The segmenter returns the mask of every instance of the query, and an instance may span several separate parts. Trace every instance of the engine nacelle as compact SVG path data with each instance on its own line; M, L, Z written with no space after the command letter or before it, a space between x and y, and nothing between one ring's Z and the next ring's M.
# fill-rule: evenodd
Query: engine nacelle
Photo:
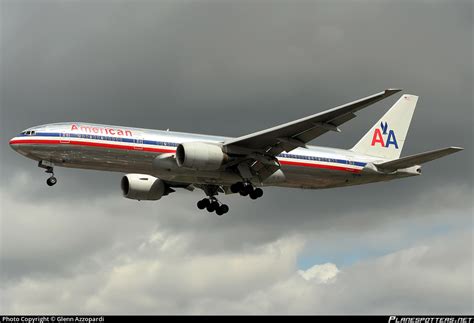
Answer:
M124 197L131 199L140 200L158 200L165 194L166 188L165 183L160 179L149 175L139 174L127 174L122 178L121 183L121 188L123 192Z
M176 152L176 160L178 166L197 170L215 170L219 169L228 157L222 150L222 148L217 145L197 142L189 142L178 145Z

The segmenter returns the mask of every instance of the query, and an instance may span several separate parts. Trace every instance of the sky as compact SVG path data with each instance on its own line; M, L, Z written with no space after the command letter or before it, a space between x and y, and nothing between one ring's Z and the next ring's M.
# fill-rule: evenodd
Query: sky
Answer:
M473 115L473 1L315 1L245 1L241 0L215 1L184 0L176 1L0 1L0 108L0 313L163 314L462 314L473 313ZM46 174L33 162L11 151L7 140L28 127L52 122L79 121L230 136L239 136L319 112L394 87L420 96L402 156L448 146L462 146L466 150L423 166L423 176L383 183L325 190L297 190L266 187L264 197L256 201L234 195L221 198L232 210L221 218L196 209L195 204L204 194L181 190L156 202L141 202L124 199L119 187L122 174L57 168L58 185L46 187ZM326 133L311 144L350 149L400 96L396 95L362 111L338 133Z

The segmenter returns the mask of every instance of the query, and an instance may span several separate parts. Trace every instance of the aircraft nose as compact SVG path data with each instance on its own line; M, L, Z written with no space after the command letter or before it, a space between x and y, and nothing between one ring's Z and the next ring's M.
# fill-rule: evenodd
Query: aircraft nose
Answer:
M10 139L9 144L12 149L16 151L17 149L17 145L15 139L17 138L13 137L15 138Z

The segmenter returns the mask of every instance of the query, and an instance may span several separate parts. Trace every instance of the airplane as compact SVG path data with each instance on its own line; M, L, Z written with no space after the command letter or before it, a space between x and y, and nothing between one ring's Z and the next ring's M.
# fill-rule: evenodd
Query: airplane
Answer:
M207 197L197 203L198 208L221 215L229 212L229 207L217 199L218 194L239 194L255 200L263 196L262 187L274 186L291 188L316 189L358 185L420 175L422 164L462 150L460 147L448 147L400 158L401 153L418 99L415 95L403 94L399 99L350 150L312 146L307 143L329 131L340 132L341 125L356 117L356 112L401 91L401 89L387 89L379 93L318 113L287 123L236 138L155 130L78 122L53 123L28 128L10 140L9 144L17 152L38 162L38 166L50 174L46 185L53 186L58 182L54 174L55 166L126 173L121 180L121 188L124 197L135 200L157 200L181 188L192 191L196 188L202 189Z

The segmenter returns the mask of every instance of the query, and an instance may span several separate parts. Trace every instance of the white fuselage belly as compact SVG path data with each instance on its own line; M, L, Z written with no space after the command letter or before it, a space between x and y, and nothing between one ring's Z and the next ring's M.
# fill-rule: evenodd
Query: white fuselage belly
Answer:
M111 126L97 125L100 131L95 132L94 126L87 129L71 129L72 123L57 125L46 125L37 129L34 136L22 136L13 138L11 144L16 146L16 150L31 159L49 161L58 166L86 169L149 174L171 182L182 183L230 185L242 179L237 173L226 171L199 171L178 167L172 163L167 167L155 167L153 161L160 155L174 153L178 144L191 141L220 143L229 138L163 131L129 128L117 135L116 127ZM256 185L292 187L314 189L353 185L387 180L408 176L401 174L376 174L366 170L365 165L375 160L344 150L311 146L307 149L300 148L278 156L283 177L271 178Z

